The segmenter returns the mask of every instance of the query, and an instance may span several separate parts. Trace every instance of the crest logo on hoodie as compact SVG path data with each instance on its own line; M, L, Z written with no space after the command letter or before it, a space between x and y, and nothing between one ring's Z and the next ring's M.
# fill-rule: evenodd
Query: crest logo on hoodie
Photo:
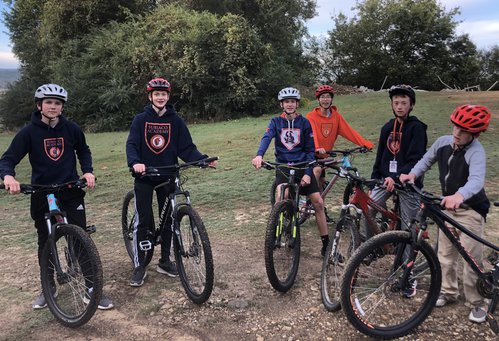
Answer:
M300 135L301 131L299 129L283 128L280 136L281 142L288 150L292 150L294 147L300 143Z
M332 128L333 124L331 123L325 123L321 124L321 132L324 137L328 137L331 133L332 132Z
M145 127L145 137L146 143L148 147L153 153L158 154L164 151L169 144L170 143L171 125L170 123L158 123L146 122Z
M46 154L51 160L56 161L63 155L64 151L64 138L50 138L48 139L44 139L44 149Z

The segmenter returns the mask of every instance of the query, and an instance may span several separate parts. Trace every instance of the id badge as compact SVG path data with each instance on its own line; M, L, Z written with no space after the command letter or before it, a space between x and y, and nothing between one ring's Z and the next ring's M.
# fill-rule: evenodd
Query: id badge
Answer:
M392 160L391 162L390 160L389 167L389 172L392 173L397 173L397 162L396 160Z

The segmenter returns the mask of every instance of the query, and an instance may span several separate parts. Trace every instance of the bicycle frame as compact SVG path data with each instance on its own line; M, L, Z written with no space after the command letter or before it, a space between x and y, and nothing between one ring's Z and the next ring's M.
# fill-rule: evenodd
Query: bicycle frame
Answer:
M492 262L493 269L489 271L484 271L484 269L480 268L474 259L462 244L458 237L451 231L447 224L460 231L481 244L491 248L494 252L499 253L499 247L475 234L471 231L443 212L439 204L434 201L442 199L433 195L430 199L421 191L416 189L415 185L410 187L421 196L421 207L414 221L420 225L420 229L417 235L413 232L413 238L416 238L416 246L423 238L423 234L427 228L426 219L428 217L434 220L439 230L443 232L459 253L464 260L476 274L478 276L477 285L481 284L482 290L490 290L489 294L491 299L487 313L487 319L491 328L496 334L499 333L499 326L493 316L494 311L499 303L499 257ZM408 266L403 276L408 276L408 272L412 271L412 264ZM415 257L417 252L411 250ZM484 297L484 292L479 293Z
M376 181L374 180L365 180L357 176L352 174L346 169L341 167L339 168L335 167L339 175L348 179L353 194L350 196L348 204L343 203L341 209L340 218L343 217L350 208L355 209L357 221L359 221L362 214L363 214L373 235L375 235L383 232L375 222L371 218L369 214L369 208L372 208L378 211L381 215L389 220L388 230L395 230L400 222L401 221L397 211L398 209L398 199L394 201L396 202L395 208L390 210L377 203L363 190L363 183Z
M157 167L148 167L146 170L146 176L157 176L161 175L159 169L175 169L173 184L174 182L174 189L168 196L161 210L159 223L153 232L152 240L144 240L139 242L139 246L142 251L147 251L152 249L152 244L157 245L160 243L160 239L161 231L166 228L167 217L170 217L172 222L170 228L178 243L181 256L188 256L188 254L185 250L176 218L176 213L181 206L191 206L190 192L182 190L180 175L180 170L195 165L199 165L199 161L193 161L195 162L185 163L180 165L176 165ZM208 163L218 159L218 156L204 160L204 161L208 167ZM154 189L170 184L170 180L157 185ZM184 198L183 202L178 203L177 197L182 197Z

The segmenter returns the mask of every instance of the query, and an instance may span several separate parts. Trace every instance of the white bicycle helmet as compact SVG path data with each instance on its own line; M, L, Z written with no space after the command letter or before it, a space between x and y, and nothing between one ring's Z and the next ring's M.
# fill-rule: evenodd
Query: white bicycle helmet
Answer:
M295 89L297 88L290 87L286 87L279 91L278 96L278 100L281 101L285 99L294 99L299 101L301 97L300 94L299 90Z
M58 99L64 102L64 104L67 100L68 95L66 90L62 87L56 84L45 84L38 87L38 88L35 92L35 101L42 100L47 98L51 98Z

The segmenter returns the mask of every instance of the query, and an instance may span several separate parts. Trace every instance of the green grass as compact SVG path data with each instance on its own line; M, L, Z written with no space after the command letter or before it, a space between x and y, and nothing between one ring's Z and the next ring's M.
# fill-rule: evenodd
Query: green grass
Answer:
M268 193L273 173L265 170L256 171L251 165L251 160L255 155L261 137L272 115L266 115L256 118L246 118L216 123L190 125L191 134L199 149L206 154L220 156L219 167L215 170L191 170L186 173L189 179L185 186L191 191L194 204L202 213L203 218L211 228L230 231L236 228L234 224L236 216L242 214L247 207L263 205L268 202ZM110 223L115 219L114 227L119 221L121 199L131 187L133 181L126 166L125 147L128 132L87 134L87 141L92 151L98 184L95 190L88 191L87 198L90 216L95 224ZM418 92L416 107L412 114L418 117L428 125L428 135L430 144L438 137L451 131L449 116L456 106L466 103L477 103L486 105L494 112L499 112L499 92L478 93L468 92ZM367 138L377 143L381 126L392 117L389 100L385 91L365 94L336 96L334 102L340 112L354 128ZM499 117L495 114L492 120L490 129L480 138L488 154L487 177L487 192L491 199L497 199L499 195L497 186L499 173L497 158L499 152L493 143L497 141ZM375 152L371 154L358 156L354 163L365 177L370 177ZM2 200L7 210L28 204L28 198L3 196ZM426 188L438 193L439 189L436 166L425 179ZM18 180L29 183L29 166L26 158L17 168ZM0 137L0 150L5 151L14 133L2 133ZM335 147L347 147L352 145L340 137ZM316 103L311 101L311 106L299 109L304 115ZM266 159L273 159L273 146L266 154Z

